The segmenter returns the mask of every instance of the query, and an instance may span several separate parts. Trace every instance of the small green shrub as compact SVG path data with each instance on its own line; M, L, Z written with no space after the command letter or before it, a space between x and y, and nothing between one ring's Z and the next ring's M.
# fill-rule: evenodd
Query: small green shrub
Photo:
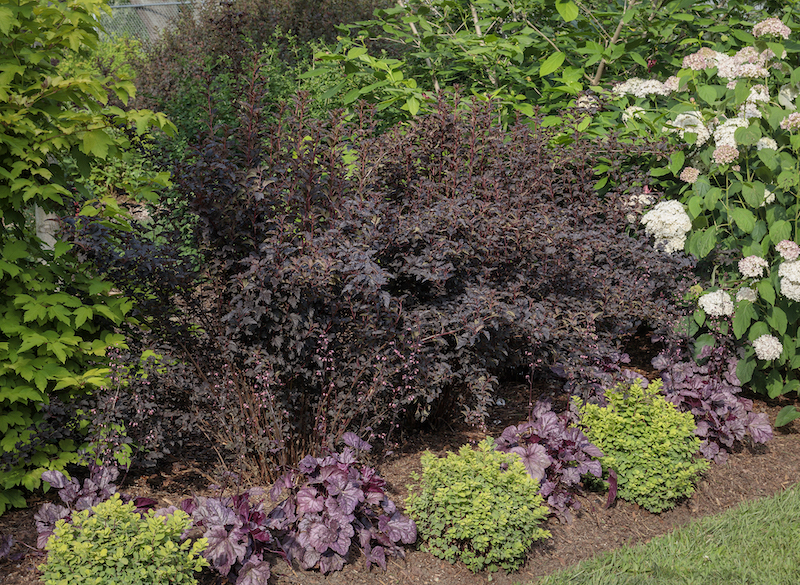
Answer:
M123 504L118 493L111 498L89 510L73 513L71 523L61 520L57 523L53 536L47 541L48 559L42 567L44 585L87 585L192 584L197 582L192 573L210 564L200 554L207 546L207 539L179 542L181 534L191 523L189 516L179 509L166 516L156 516L152 510L142 517L135 510L133 502Z
M418 532L424 543L421 548L437 557L453 562L460 558L472 571L516 570L524 563L526 551L534 541L550 537L550 533L537 525L549 514L539 493L539 483L529 476L518 454L495 452L493 439L487 438L474 450L467 446L462 447L458 454L448 453L447 458L439 458L427 451L422 457L423 473L418 493L411 492L406 502L407 511L417 523Z
M638 381L630 386L620 385L604 392L608 405L604 407L592 403L580 407L581 422L589 439L604 453L603 464L617 473L619 498L637 503L649 511L657 513L673 507L676 500L690 495L694 490L694 482L698 474L707 469L709 461L695 458L700 446L700 440L695 434L695 422L691 413L681 413L660 394L661 380L653 381L645 390Z

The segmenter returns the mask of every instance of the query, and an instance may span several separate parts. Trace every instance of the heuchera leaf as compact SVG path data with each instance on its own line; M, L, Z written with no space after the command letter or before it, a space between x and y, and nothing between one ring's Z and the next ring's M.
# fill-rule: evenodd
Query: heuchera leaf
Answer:
M386 533L393 543L402 542L406 544L411 544L415 542L417 538L417 529L416 525L412 519L397 512L390 517L384 515L380 515L378 527L380 531Z
M0 535L0 560L8 556L14 543L14 540L11 535Z
M513 447L510 451L519 455L526 469L531 476L539 482L544 478L545 470L551 465L552 461L544 447L538 444L533 443L528 445Z
M246 561L240 570L236 581L236 585L263 585L267 583L271 575L269 563L262 560L261 555L254 555Z
M62 472L54 470L49 470L42 473L41 478L44 481L48 482L53 488L60 489L65 487L70 481Z
M302 514L321 512L324 508L324 498L319 496L316 489L309 487L304 487L299 490L296 495L297 507L297 511Z
M757 443L765 443L773 438L773 431L766 413L750 413L747 420L746 427L753 441Z
M357 450L369 452L373 448L369 443L363 440L354 433L352 432L346 432L342 437L343 442L347 445Z
M215 525L205 531L203 535L208 541L208 545L203 554L221 574L227 576L235 562L243 559L246 553L246 545L234 534L221 525Z

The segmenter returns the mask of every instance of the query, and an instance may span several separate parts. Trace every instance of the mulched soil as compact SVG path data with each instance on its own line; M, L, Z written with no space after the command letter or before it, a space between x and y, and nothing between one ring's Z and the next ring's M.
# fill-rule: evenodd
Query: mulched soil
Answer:
M656 515L621 500L606 510L604 494L588 493L580 498L582 510L571 524L560 524L554 517L548 520L546 528L552 532L552 538L533 547L523 568L515 573L473 574L461 564L452 565L416 550L408 550L405 559L390 559L387 571L367 570L363 558L358 557L341 572L326 576L293 568L280 560L275 561L271 582L275 584L326 585L387 585L391 584L470 585L489 583L504 585L531 581L604 551L649 540L702 517L718 513L742 502L775 494L800 481L800 419L776 431L774 439L765 445L743 446L723 465L713 465L703 477L694 495L671 511ZM403 446L399 452L377 466L381 474L387 481L389 496L398 503L405 499L411 472L421 473L420 454L427 449L440 454L458 450L465 442L477 443L484 435L468 428L447 428L428 433L421 433ZM205 470L210 466L196 453L173 459L156 472L128 479L121 489L135 495L146 495L158 499L161 505L177 504L184 496L204 492L209 482ZM56 499L50 495L31 499L29 509L10 511L0 517L0 534L12 534L18 542L11 551L17 554L35 548L36 536L33 515L43 501ZM505 405L492 412L489 434L497 437L505 426L525 419L530 395L527 386L508 386L502 392ZM0 582L4 585L42 585L36 567L44 559L32 552L21 559L0 561ZM755 410L767 412L773 424L779 409L792 402L788 399L766 401L755 398ZM201 583L209 585L215 581L210 574L201 576Z

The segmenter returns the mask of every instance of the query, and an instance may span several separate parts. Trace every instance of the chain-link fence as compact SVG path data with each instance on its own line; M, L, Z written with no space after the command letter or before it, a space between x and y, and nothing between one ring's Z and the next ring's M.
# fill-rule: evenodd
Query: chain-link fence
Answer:
M105 15L101 18L101 23L107 34L135 37L144 43L155 41L164 29L174 24L181 11L192 10L194 2L190 0L177 1L173 0L161 2L157 0L121 0L117 2L111 2L112 16Z

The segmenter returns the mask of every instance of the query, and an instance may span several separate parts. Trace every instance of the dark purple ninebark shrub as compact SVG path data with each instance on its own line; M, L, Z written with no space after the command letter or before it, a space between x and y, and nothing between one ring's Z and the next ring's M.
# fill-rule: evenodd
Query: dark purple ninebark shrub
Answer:
M686 260L657 253L626 218L629 197L640 190L648 172L635 166L636 155L661 152L661 144L621 143L612 135L595 142L580 135L571 123L557 129L542 127L539 118L504 129L489 104L456 109L441 101L437 112L379 136L371 113L363 108L348 122L339 111L323 121L310 118L304 96L284 107L261 135L269 137L253 168L223 141L209 139L202 157L186 160L174 181L199 218L206 261L202 280L192 284L168 282L158 270L147 285L171 301L161 312L152 305L146 323L174 351L174 364L186 369L197 426L258 478L274 479L275 469L332 448L348 430L389 446L411 427L460 411L469 423L483 424L497 385L533 363L544 372L554 367L573 385L589 365L621 352L626 337L642 325L656 327L673 320L677 278ZM140 289L147 276L125 281L124 271L112 269L121 291ZM604 164L609 180L602 195L595 191L594 166Z

